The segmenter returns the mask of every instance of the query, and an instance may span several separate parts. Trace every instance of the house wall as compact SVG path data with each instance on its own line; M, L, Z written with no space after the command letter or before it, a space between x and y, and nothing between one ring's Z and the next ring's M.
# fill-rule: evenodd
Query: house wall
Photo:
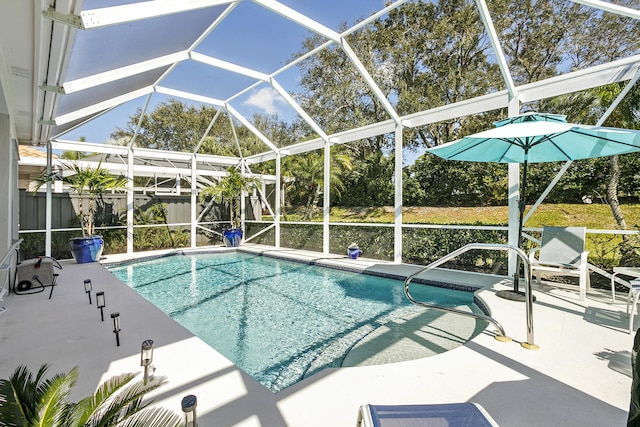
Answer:
M0 255L3 255L10 247L14 240L18 239L18 210L17 203L15 196L17 192L17 164L18 160L17 145L11 138L10 127L10 120L8 115L0 114L0 147L3 154L0 158Z

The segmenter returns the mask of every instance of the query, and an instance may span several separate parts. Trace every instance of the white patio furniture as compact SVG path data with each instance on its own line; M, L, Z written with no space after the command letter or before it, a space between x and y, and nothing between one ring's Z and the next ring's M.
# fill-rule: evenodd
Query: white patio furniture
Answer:
M535 273L537 283L540 284L540 277L542 272L563 276L574 276L579 278L579 300L585 300L587 291L590 287L590 283L587 259L588 251L585 250L586 227L551 227L545 226L542 233L541 246L532 250L529 255L532 273ZM540 254L536 259L536 253Z
M418 426L431 427L447 426L470 427L493 427L498 425L481 405L471 402L442 404L393 405L373 405L369 404L360 406L356 427L385 427Z
M631 288L630 282L621 278L616 276L627 276L640 279L640 267L630 267L623 266L619 267L613 267L613 274L611 277L611 283L612 299L615 304L615 283L616 281L623 284L629 288Z
M629 327L628 331L630 334L633 330L633 320L639 298L640 298L640 279L630 280L630 290L627 299L627 313L629 316Z

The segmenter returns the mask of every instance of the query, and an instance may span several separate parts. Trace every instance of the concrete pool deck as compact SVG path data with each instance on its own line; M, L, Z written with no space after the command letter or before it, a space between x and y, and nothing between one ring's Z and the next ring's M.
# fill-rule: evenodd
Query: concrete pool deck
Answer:
M48 291L31 295L8 295L0 305L8 307L0 317L0 378L7 378L17 366L23 364L36 371L42 363L50 363L49 374L69 371L74 366L80 366L80 377L71 399L78 399L92 393L103 380L125 372L139 372L140 344L146 339L153 339L156 375L167 376L167 383L149 395L159 405L181 414L180 401L185 395L194 394L198 397L197 413L200 426L305 426L354 426L359 406L363 404L447 403L469 401L480 403L501 426L581 425L600 426L625 425L628 413L631 383L630 353L634 336L627 333L626 301L622 295L613 305L609 293L591 292L586 301L579 301L577 291L542 286L533 288L537 299L533 309L535 343L541 347L537 352L519 346L527 337L524 304L497 298L494 292L511 287L509 280L503 277L436 270L428 273L430 278L461 283L470 282L486 287L477 293L513 340L510 344L499 342L488 332L482 333L461 347L427 358L384 365L325 370L275 394L260 384L118 280L101 264L76 264L66 260L52 298L48 300ZM243 250L278 253L329 264L406 274L415 271L415 266L389 264L363 258L356 260L315 253L246 245ZM101 322L94 300L91 306L82 284L86 277L93 281L93 293L104 290L106 299L105 321ZM120 347L116 346L110 314L119 311L121 320ZM107 262L122 260L124 256L109 256Z

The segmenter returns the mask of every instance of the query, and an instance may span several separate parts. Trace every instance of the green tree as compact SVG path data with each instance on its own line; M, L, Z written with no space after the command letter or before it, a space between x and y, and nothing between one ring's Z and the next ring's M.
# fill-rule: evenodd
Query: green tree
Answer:
M494 65L486 62L489 51L482 29L475 26L477 17L469 2L443 0L431 5L414 2L389 14L387 26L397 26L400 30L390 40L401 40L392 62L404 73L396 81L399 88L406 87L407 99L399 92L398 110L403 111L403 102L434 107L489 92L504 86ZM554 76L567 71L596 64L626 55L637 53L639 49L640 25L637 21L570 2L553 3L533 0L501 1L489 3L494 22L514 80L519 85ZM462 203L473 201L490 204L506 201L506 190L498 192L498 188L506 189L506 185L487 175L497 175L500 181L505 176L500 166L468 163L459 167L453 164L443 165L452 169L448 172L440 169L421 171L417 169L433 166L434 161L428 159L413 166L407 174L413 186L420 185L419 199L448 204L450 199L460 198ZM496 111L426 126L407 132L407 144L434 146L486 128L505 111ZM548 200L581 200L581 188L599 181L587 179L601 177L602 169L588 167L590 176L580 185L578 173L568 174ZM557 171L557 163L531 166L532 179L528 180L526 193L539 194ZM590 102L573 98L574 103L558 108L546 100L528 104L526 108L564 113L574 105L576 110L590 111ZM422 79L427 79L434 92L423 92ZM434 22L416 25L422 13ZM412 40L417 40L420 46L411 51ZM430 195L442 188L445 196ZM446 31L449 27L465 28L461 30ZM410 33L413 37L399 37ZM416 111L416 106L405 111ZM420 38L426 33L430 38ZM404 58L401 51L408 52Z
M202 143L198 152L207 154L227 156L246 156L267 151L267 146L245 127L234 121L224 112L218 113L217 109L203 105L199 106L189 105L175 99L171 99L166 102L161 103L151 112L143 116L138 133L135 133L143 111L139 108L130 118L124 129L118 128L110 135L113 139L121 141L130 141L136 134L135 145L139 147L186 152L193 152L202 139ZM211 129L206 132L216 115L218 115Z
M380 150L367 154L363 159L354 162L352 170L343 177L344 189L339 198L334 203L346 206L384 206L393 204L394 190L393 178L395 169L394 160L394 156L385 156Z
M502 88L498 67L486 60L491 51L474 1L447 0L436 3L408 2L390 12L387 17L348 36L348 42L387 98L393 102L398 113L405 114L464 100ZM329 133L388 119L388 115L373 93L357 74L355 69L339 47L322 51L300 64L302 92L299 96L304 109ZM393 169L392 156L385 155L394 147L394 137L390 134L345 144L345 151L351 158L354 171L344 178L345 188L343 201L350 203L358 200L366 204L390 203L393 199ZM419 128L405 130L404 141L405 147L433 146L456 138L465 132L480 130L483 125L482 117L463 117L445 122L435 123ZM317 46L322 40L318 37L312 37L303 43L306 49Z
M58 180L71 187L74 192L79 196L79 215L82 224L83 237L93 236L95 229L95 222L96 202L103 192L110 190L117 190L125 188L127 182L126 178L121 178L111 175L108 170L104 169L101 161L95 168L90 166L82 166L76 161L64 163L62 172L55 172L48 174L45 172L39 177L36 191L46 183ZM89 196L89 205L87 211L84 210L83 198L85 195Z
M240 227L240 198L243 191L249 191L254 186L258 185L258 180L253 177L245 176L235 168L228 168L228 174L220 179L217 183L202 190L199 195L201 203L205 203L212 199L217 202L228 201L230 205L230 220L232 227Z
M290 192L298 193L296 195L304 197L303 201L305 209L303 220L310 220L317 207L324 188L324 157L321 153L315 152L311 152L296 157L289 166L292 167L291 174L294 177ZM351 159L346 155L334 149L331 154L329 177L330 187L330 191L338 198L344 189L344 184L342 180L342 175L346 172L352 169Z
M507 168L505 164L450 161L429 154L425 154L417 159L414 165L407 167L406 171L410 178L409 185L419 184L421 197L415 201L417 204L433 206L469 206L500 205L505 203L507 198Z
M497 65L487 59L492 52L489 41L485 34L475 2L462 0L442 0L434 3L420 1L406 3L390 12L387 18L376 23L371 34L379 48L381 60L391 68L390 84L397 99L396 110L402 115L461 101L504 88ZM446 121L435 123L405 132L405 145L409 147L438 145L458 138L462 135L478 130L482 122L471 117L460 117Z
M93 395L85 398L76 403L69 403L70 393L77 382L78 374L78 367L73 368L69 373L57 374L47 380L45 377L49 367L45 363L34 376L25 366L19 366L9 378L0 380L0 425L10 427L80 427L125 425L132 426L178 427L182 425L181 417L165 409L148 407L153 401L143 401L145 394L164 384L164 377L152 378L145 386L142 380L134 382L136 375L129 373L114 377L104 382Z
M612 156L606 159L594 159L580 164L581 168L586 164L590 165L592 170L600 171L601 176L608 169L608 174L597 181L598 185L591 191L601 194L611 208L612 214L617 224L620 229L627 229L627 224L620 206L619 193L621 188L627 193L636 197L640 196L640 186L636 177L637 170L640 166L640 155L636 153L622 156ZM604 113L618 96L624 88L624 83L616 83L570 95L559 97L553 100L553 105L563 106L568 113L569 118L573 117L581 123L595 123ZM603 125L634 129L640 129L640 87L636 84L627 94L607 119ZM638 244L629 235L624 235L621 247L621 263L627 263L637 258ZM608 161L608 167L603 166Z
M281 164L280 173L281 177L280 184L280 200L275 202L280 204L281 209L281 213L284 219L287 220L287 208L293 199L289 191L290 186L295 192L295 180L294 173L296 169L297 160L297 156L285 156L281 158ZM262 164L260 168L262 173L275 175L276 171L275 165L275 161L270 161Z
M64 150L60 156L61 159L70 160L79 160L83 158L88 156L89 154L80 151L76 151ZM79 142L86 142L86 137L82 136L81 135L78 139Z
M602 11L570 1L552 2L539 0L491 1L490 11L494 17L502 17L494 20L514 81L519 84L530 83L568 71L595 65L637 53L639 49L640 23L630 18ZM637 0L624 0L618 4L637 7Z

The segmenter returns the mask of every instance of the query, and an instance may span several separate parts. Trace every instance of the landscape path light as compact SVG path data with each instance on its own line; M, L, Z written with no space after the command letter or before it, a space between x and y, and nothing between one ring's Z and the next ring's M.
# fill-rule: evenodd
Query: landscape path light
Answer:
M101 317L101 321L104 321L104 318L103 309L106 305L105 299L104 292L100 291L102 292L96 292L95 297L96 295L96 302L97 306L100 310Z
M119 333L121 329L120 328L119 316L119 312L115 312L111 314L111 317L113 321L114 332L116 336L116 340L117 346L120 346Z
M144 368L144 385L148 385L147 384L149 377L149 368L153 360L153 347L154 341L149 339L143 341L141 347L141 358L140 363Z
M181 404L182 410L184 413L185 427L197 427L197 417L196 413L197 399L195 395L188 395L182 398Z
M88 295L89 301L90 306L92 303L91 296L92 284L90 279L85 279L84 281L84 285L85 293L89 294Z

